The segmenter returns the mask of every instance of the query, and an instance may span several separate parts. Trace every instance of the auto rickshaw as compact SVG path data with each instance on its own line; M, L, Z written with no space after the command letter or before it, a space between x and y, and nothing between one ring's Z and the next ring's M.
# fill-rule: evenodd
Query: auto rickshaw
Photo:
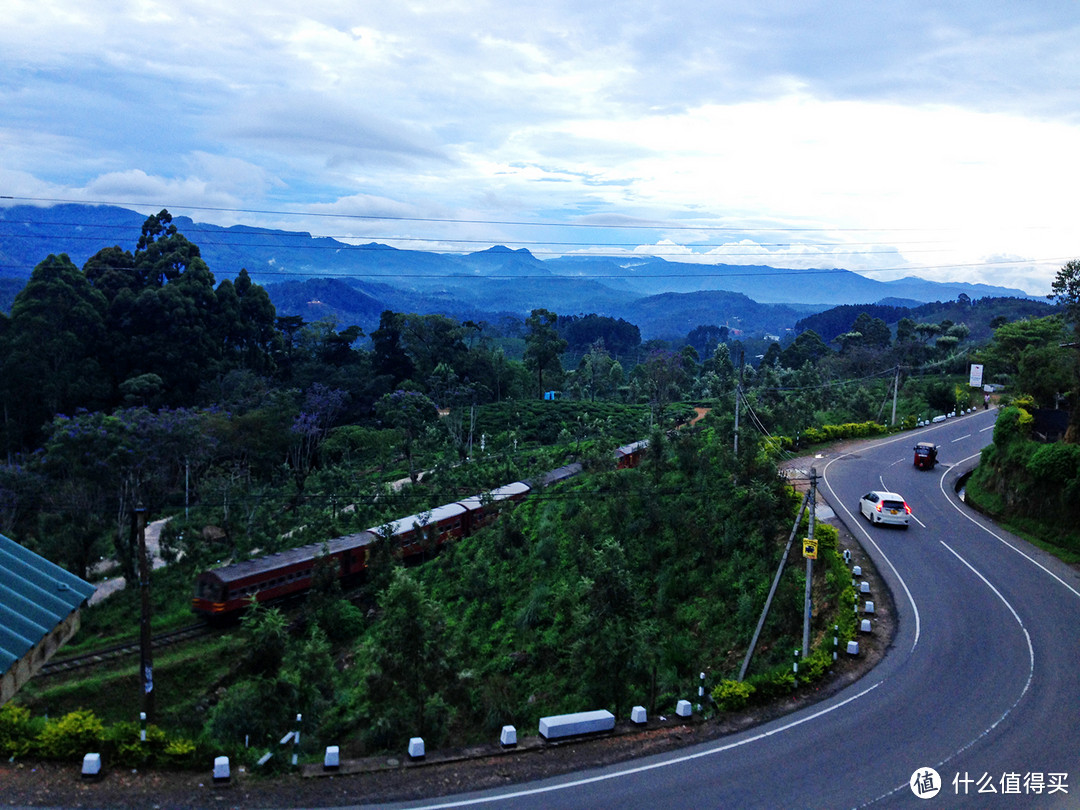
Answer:
M914 448L914 466L919 469L933 469L937 460L938 447L930 442L918 442Z

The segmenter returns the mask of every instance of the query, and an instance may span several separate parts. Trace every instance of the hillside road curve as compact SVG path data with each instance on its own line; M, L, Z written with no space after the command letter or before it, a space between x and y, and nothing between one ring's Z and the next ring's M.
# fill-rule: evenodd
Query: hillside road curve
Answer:
M1080 808L1080 575L1070 567L1000 529L967 507L953 491L958 477L976 464L981 449L991 441L995 410L964 415L924 429L855 445L817 468L822 496L860 541L893 593L899 629L886 658L863 678L832 697L761 726L705 744L613 766L496 790L381 807L639 808ZM914 512L909 529L871 525L858 514L858 497L874 488L902 493ZM931 472L913 466L913 444L920 439L939 444L939 465Z

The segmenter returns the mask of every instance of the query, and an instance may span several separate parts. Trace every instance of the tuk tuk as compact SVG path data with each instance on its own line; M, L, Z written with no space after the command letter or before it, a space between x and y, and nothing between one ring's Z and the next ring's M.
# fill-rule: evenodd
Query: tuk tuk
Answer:
M936 463L938 447L930 442L918 442L914 448L914 466L919 469L933 469Z

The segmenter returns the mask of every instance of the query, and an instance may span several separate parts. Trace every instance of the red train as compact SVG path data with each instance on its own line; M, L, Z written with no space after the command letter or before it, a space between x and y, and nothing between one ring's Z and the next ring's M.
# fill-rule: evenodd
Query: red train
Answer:
M240 614L253 594L260 602L279 599L310 589L316 560L325 554L334 560L339 578L350 577L364 572L369 546L388 529L396 553L403 559L412 558L454 539L466 536L492 521L506 502L516 503L527 497L534 487L543 488L580 474L582 467L578 462L544 473L532 483L520 481L505 485L489 492L435 508L430 511L398 519L382 526L209 570L198 575L192 605L195 612L207 617L228 617ZM636 466L649 443L642 441L618 448L615 453L617 469Z

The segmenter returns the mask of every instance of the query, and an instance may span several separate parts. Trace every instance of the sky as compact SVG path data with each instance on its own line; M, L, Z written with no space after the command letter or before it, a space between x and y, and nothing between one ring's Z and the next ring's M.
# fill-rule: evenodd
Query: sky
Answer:
M676 261L851 269L882 281L907 276L1005 285L1043 296L1063 263L1080 255L1076 195L1080 179L1080 9L1075 2L771 0L584 3L579 0L382 0L235 3L143 0L0 0L0 204L90 202L122 205L149 214L164 208L204 223L257 225L413 249L466 252L502 244L547 258L566 254L657 255Z

